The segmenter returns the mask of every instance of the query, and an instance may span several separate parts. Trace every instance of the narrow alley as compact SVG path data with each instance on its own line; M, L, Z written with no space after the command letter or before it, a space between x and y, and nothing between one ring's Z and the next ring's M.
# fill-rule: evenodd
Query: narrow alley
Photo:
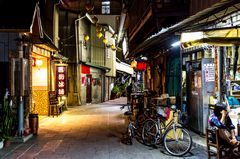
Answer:
M127 145L121 142L122 136L126 128L125 120L123 114L125 110L120 110L120 106L126 103L126 98L122 97L115 100L111 100L107 102L99 104L94 104L75 107L71 107L58 117L41 117L39 127L38 136L35 136L25 143L12 143L10 147L0 150L0 158L9 159L84 159L147 159L169 159L175 158L166 153L163 147L155 148L148 147L135 140L134 141L133 145ZM193 147L190 153L183 157L189 159L207 158L207 154L205 150L201 148L197 148Z

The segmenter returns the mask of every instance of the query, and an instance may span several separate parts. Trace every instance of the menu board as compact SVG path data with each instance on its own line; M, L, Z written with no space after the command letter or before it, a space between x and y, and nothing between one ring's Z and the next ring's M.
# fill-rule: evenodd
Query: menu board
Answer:
M205 82L211 82L215 81L215 64L213 63L207 63L209 64L204 64L203 67L203 69L205 77Z
M67 65L65 64L56 64L55 67L56 65L55 69L56 67L56 87L57 95L59 96L63 96L67 95Z

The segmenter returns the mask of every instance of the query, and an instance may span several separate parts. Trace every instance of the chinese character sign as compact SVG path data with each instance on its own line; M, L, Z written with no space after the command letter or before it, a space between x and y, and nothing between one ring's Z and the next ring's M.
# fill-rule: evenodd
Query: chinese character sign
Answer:
M59 64L60 65L56 65L56 89L58 96L68 95L67 94L67 65Z

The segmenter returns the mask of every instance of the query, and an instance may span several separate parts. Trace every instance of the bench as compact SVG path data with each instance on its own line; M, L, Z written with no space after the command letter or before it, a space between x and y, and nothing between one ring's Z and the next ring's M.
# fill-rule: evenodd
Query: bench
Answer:
M57 96L56 91L50 91L48 92L49 98L49 116L52 115L54 117L56 114L57 116L61 114L59 113L62 113L64 104L64 101L61 101Z

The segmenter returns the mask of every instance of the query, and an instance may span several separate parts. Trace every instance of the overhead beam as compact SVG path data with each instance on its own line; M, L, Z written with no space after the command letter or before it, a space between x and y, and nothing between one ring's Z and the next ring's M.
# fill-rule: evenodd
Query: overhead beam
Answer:
M135 26L130 33L130 36L129 41L133 41L132 40L134 37L144 25L152 15L152 9L150 6L147 10L146 14L145 14L141 19Z

